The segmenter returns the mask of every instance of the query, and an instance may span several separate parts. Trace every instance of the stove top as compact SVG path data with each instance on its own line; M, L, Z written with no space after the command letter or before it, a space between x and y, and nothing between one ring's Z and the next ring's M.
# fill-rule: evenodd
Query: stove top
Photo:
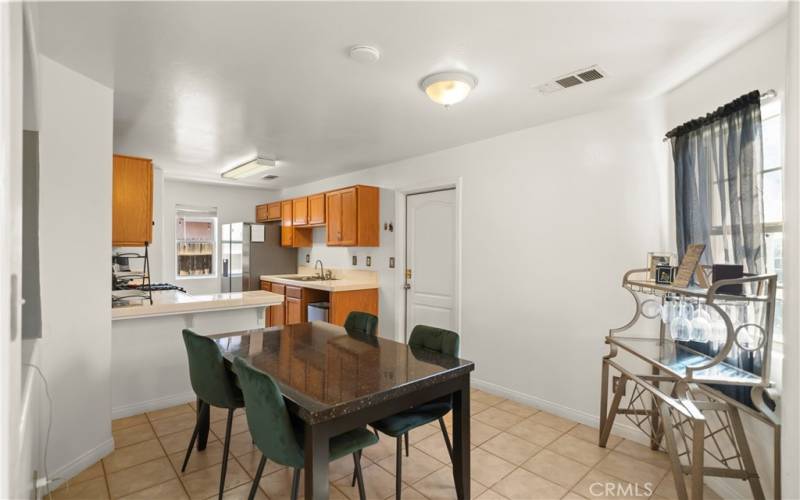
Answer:
M164 291L175 290L186 293L184 288L171 284L167 283L154 283L147 285L133 285L128 288L144 291Z

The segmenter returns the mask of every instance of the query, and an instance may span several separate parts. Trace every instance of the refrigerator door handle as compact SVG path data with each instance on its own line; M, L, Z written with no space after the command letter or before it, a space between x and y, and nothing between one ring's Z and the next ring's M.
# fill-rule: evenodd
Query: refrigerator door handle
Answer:
M222 266L223 267L222 272L222 276L225 277L229 277L229 260L227 259L223 259Z

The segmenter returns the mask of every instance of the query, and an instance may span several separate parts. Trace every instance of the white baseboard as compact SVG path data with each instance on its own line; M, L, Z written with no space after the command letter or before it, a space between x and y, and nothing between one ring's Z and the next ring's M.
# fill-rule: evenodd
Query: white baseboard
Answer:
M579 410L500 386L480 379L472 378L471 383L474 387L496 395L544 410L555 415L578 422L593 428L599 428L599 416ZM649 446L649 439L637 428L617 420L612 430L614 435Z
M50 477L46 479L50 480L49 490L52 492L60 485L94 464L109 454L114 451L114 441L111 437L94 448L89 450L69 463L54 471L49 471ZM44 498L47 492L47 488L41 486L38 498Z
M752 495L749 488L749 483L739 480L733 480L729 478L715 477L706 477L705 482L706 486L719 495L721 498L729 500L747 499L751 499ZM742 488L737 488L734 486L738 483L745 486Z
M112 409L112 419L116 419L136 415L150 411L154 411L189 402L196 400L196 396L194 392L191 391L130 404L114 407Z

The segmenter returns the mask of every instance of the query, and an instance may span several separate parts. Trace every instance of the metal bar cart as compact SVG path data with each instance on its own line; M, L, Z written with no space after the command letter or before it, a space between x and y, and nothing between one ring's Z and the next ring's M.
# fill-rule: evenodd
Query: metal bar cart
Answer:
M631 320L622 327L611 329L604 342L610 347L602 362L599 446L605 447L617 416L623 416L648 435L652 449L663 449L668 453L677 493L682 500L702 500L704 476L738 478L748 482L754 498L762 500L765 496L741 419L743 412L770 426L773 432L774 464L774 497L780 499L780 423L775 406L779 403L778 394L769 378L776 302L777 278L776 274L754 275L714 282L709 288L681 287L656 283L650 276L648 269L633 269L624 275L622 286L630 292L635 302L635 311ZM642 318L657 319L666 302L675 300L691 302L714 311L724 323L716 354L710 355L691 348L691 344L674 341L663 321L657 339L622 335ZM752 373L727 362L731 354L746 350L761 358L761 371ZM719 386L749 387L753 408L719 391ZM636 373L616 359L621 350L626 353L646 365L648 373ZM741 289L741 293L730 293L731 286ZM746 311L735 320L736 311Z

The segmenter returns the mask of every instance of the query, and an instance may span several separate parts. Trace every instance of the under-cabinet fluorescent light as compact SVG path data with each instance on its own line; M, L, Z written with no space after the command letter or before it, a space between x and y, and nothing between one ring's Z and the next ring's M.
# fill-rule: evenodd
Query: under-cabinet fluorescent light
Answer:
M258 175L277 166L277 161L259 157L255 159L226 171L221 174L222 178L233 179L239 179Z

